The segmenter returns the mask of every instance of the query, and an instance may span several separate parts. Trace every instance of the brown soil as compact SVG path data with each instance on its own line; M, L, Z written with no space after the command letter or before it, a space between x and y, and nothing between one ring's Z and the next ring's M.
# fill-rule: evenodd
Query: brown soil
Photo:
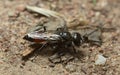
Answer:
M120 75L120 24L120 0L96 0L96 3L95 0L0 0L0 75ZM103 43L101 47L91 46L84 48L81 50L84 56L79 60L72 61L68 63L68 64L64 66L63 64L57 64L53 67L50 66L51 63L47 60L50 55L48 50L48 52L44 51L45 52L40 53L40 55L35 58L32 57L24 63L21 59L23 57L20 55L21 51L28 49L32 49L28 47L29 43L22 39L24 35L25 35L28 28L34 26L32 25L36 25L40 20L40 17L36 14L29 13L29 12L24 9L26 5L38 6L56 11L64 15L68 21L72 19L76 18L79 16L83 17L89 24L98 25L103 22L103 27L110 28L115 28L115 30L106 30L102 35ZM103 56L107 58L107 61L105 65L100 66L96 66L95 63L95 56L99 54L103 54Z

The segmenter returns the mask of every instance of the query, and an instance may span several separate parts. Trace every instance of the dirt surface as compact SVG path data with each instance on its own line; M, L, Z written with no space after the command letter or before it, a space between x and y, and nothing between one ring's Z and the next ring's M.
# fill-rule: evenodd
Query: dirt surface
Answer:
M120 0L0 0L0 75L120 75L120 24ZM110 28L114 28L114 30L106 30L102 33L102 37L103 43L101 47L91 46L87 46L84 48L80 49L81 51L81 59L79 60L77 59L73 61L68 62L65 66L61 63L57 64L53 67L49 66L52 64L48 61L48 57L51 56L50 51L44 51L37 56L36 58L32 57L24 63L21 59L23 57L19 54L23 51L27 49L32 49L28 47L29 44L30 43L22 39L24 35L25 35L28 28L33 26L37 24L40 20L40 16L34 13L30 13L24 9L26 5L29 5L41 7L56 11L62 14L66 17L67 21L69 21L80 16L84 18L82 19L87 21L89 25L98 25L102 23L103 27ZM95 65L96 55L98 55L101 54L106 58L107 58L107 62L103 65L99 66Z

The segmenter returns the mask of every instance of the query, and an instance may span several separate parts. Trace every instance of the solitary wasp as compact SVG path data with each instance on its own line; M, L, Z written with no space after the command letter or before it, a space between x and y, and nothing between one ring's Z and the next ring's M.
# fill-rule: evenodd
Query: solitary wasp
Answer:
M48 22L47 22L43 24L39 24L28 33L25 35L23 39L24 39L31 42L40 43L45 42L40 49L41 49L46 45L50 45L51 48L55 50L57 50L59 47L64 48L72 47L75 53L76 51L74 47L74 46L78 47L83 43L89 41L88 35L87 37L86 35L82 36L79 32L73 32L69 31L65 18L63 18L63 16L57 13L56 12L41 8L35 7L27 6L27 9L32 10L30 11L36 12L43 15L47 17L52 21ZM88 34L94 33L92 32Z

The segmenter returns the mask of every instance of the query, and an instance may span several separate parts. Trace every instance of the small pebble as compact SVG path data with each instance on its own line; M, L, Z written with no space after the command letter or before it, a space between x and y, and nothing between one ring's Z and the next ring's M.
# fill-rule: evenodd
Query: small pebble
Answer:
M96 5L93 9L98 11L102 10L108 5L108 1L106 0L99 0Z
M100 16L101 13L100 12L96 12L95 15L96 17Z
M16 8L17 11L22 12L25 10L25 5L21 4L22 5L18 5Z
M9 13L8 11L8 16L11 17L15 17L15 18L19 16L19 12L15 11L10 11Z
M77 68L75 65L71 64L67 64L65 68L66 68L67 71L71 72L75 72Z
M97 55L95 61L95 65L105 65L107 59L103 56L101 55Z
M54 63L50 63L49 66L50 67L55 67L55 64Z

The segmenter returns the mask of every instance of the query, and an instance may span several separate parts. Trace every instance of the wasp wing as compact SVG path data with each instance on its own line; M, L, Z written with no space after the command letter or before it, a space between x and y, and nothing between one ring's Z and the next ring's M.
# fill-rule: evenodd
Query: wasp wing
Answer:
M33 29L37 30L35 29L40 30L41 30L42 27L46 27L47 29L47 31L53 31L57 29L58 28L63 28L64 30L68 30L66 25L66 21L64 17L60 14L54 11L53 11L46 9L33 6L26 6L26 9L31 11L34 12L35 12L42 15L47 16L45 17L49 18L49 21L43 24L39 24L34 28L32 29L35 30Z
M71 29L70 31L71 33L76 32L77 32L81 34L81 36L83 36L84 41L93 45L101 46L102 42L102 38L101 40L102 36L102 32L101 28L97 27L91 27L93 26L89 27L90 26L86 27L82 27L84 28L80 27L75 29L76 30Z

